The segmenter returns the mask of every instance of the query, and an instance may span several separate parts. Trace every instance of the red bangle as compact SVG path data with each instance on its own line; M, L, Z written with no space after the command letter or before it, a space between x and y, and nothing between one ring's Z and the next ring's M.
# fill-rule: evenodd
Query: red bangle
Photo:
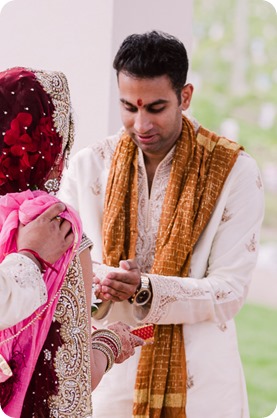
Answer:
M58 273L57 269L50 263L45 260L42 258L40 256L37 252L31 249L25 248L21 249L18 251L23 251L31 253L39 262L41 265L41 269L42 273L43 273L49 268Z

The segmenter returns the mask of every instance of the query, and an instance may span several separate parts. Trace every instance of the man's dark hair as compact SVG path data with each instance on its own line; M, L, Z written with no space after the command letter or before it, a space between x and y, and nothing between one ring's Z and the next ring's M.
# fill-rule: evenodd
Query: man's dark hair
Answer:
M136 78L151 78L164 75L168 76L177 95L179 95L186 82L188 67L188 59L186 50L182 42L173 36L169 34L159 31L152 31L141 34L133 34L127 37L121 45L114 59L113 67L117 72L117 77L121 71Z

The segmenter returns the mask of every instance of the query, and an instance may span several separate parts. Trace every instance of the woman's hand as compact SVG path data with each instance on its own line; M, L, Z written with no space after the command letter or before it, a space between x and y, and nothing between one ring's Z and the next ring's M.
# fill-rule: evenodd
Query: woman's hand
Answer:
M116 333L119 337L121 341L122 346L122 350L120 355L115 359L115 363L121 363L127 359L135 353L135 347L141 346L145 344L145 341L141 338L131 333L131 327L126 324L119 321L111 324L106 327Z
M17 244L18 252L24 248L28 248L38 253L41 258L52 264L58 260L67 250L72 245L74 237L71 228L71 224L66 220L60 218L59 214L63 212L67 207L62 203L59 202L54 204L32 221L25 226L21 224L19 227L17 239ZM29 253L25 254L29 257Z

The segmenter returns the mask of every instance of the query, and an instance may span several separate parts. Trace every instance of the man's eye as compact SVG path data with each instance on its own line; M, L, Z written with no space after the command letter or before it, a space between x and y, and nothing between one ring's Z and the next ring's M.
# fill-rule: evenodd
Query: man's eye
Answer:
M137 108L135 107L126 106L124 107L126 111L134 113L137 111Z
M157 108L149 108L148 112L149 111L151 113L158 113L162 112L165 108L164 105L163 107Z

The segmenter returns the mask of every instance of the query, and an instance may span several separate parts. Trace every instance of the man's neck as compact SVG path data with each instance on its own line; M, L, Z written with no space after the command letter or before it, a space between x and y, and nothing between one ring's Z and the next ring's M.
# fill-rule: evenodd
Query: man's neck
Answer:
M151 191L153 181L155 174L157 168L161 160L157 160L150 158L146 158L148 157L144 155L144 161L147 177L148 182L148 186L149 196Z

